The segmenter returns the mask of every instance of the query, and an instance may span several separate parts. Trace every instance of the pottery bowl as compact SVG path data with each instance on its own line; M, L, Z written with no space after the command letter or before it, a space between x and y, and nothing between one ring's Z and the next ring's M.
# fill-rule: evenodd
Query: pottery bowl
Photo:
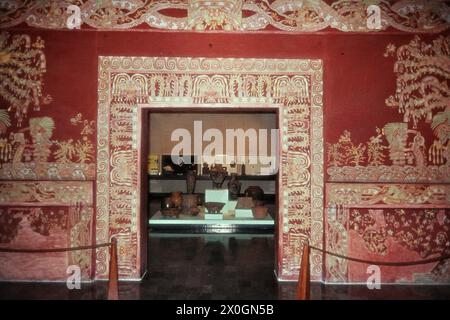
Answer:
M204 205L206 207L207 211L207 213L216 214L220 214L220 212L225 205L225 203L217 202L205 202Z

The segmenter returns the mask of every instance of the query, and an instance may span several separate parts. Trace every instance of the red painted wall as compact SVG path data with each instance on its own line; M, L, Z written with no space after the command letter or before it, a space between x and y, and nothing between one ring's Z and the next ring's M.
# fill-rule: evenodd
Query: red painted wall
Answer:
M335 141L344 130L351 130L360 140L366 140L372 135L374 126L382 126L389 119L398 118L398 110L386 108L384 100L395 91L395 76L393 72L393 58L385 58L383 54L389 42L398 45L407 44L414 36L410 34L393 34L379 33L371 35L358 34L331 33L304 35L276 34L233 34L176 32L107 32L85 31L38 31L25 29L26 33L34 37L39 36L44 39L47 68L45 76L44 90L52 96L53 102L42 110L57 121L65 122L68 116L80 111L89 119L96 119L97 91L97 56L160 56L270 58L301 58L322 59L324 66L324 127L325 141ZM65 132L55 132L57 136L63 137L71 132L66 127ZM437 36L422 36L422 40L430 40Z
M45 42L44 52L46 56L47 68L44 78L44 92L50 94L53 100L49 105L42 106L39 112L30 110L27 118L44 115L54 118L56 126L53 139L66 139L79 135L80 128L70 125L69 119L81 112L85 119L97 121L97 62L99 56L161 56L206 57L267 58L307 58L323 60L324 124L324 142L336 142L344 130L351 131L353 143L366 142L374 133L375 127L381 127L388 122L401 121L398 111L387 107L384 100L395 92L394 58L383 57L387 44L392 43L398 47L411 41L415 35L402 33L351 34L324 32L312 34L256 33L239 34L221 33L163 32L152 31L104 32L86 30L82 31L48 31L15 28L11 33L26 33L33 38L42 37ZM438 36L424 35L420 37L424 41L430 41ZM90 137L95 145L96 139L95 134ZM328 167L326 153L324 169ZM430 131L424 135L432 135Z

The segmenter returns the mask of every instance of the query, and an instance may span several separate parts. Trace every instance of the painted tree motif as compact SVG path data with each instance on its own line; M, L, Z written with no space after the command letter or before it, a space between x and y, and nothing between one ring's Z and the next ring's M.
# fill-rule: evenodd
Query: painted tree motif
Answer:
M34 110L39 110L42 103L49 103L51 100L50 96L43 97L43 76L46 71L46 63L45 56L42 50L44 47L44 42L39 36L33 43L30 36L22 34L10 36L9 32L0 32L0 82L3 84L0 87L0 97L7 103L6 107L9 111L13 112L17 121L17 125L21 126L23 119L27 116L28 108L33 105Z
M329 167L355 166L364 165L373 167L386 166L406 167L412 165L421 168L426 168L429 164L442 166L450 162L450 93L448 83L450 79L450 37L440 36L430 43L423 42L417 35L411 42L398 48L392 43L388 44L384 56L395 56L397 60L394 65L394 71L397 77L395 94L386 99L386 105L397 108L403 116L403 121L390 122L385 124L382 128L376 128L376 135L371 137L366 144L355 145L351 140L351 134L347 130L342 133L337 143L327 143ZM435 137L435 141L426 143L426 135L417 129L418 122L423 120L429 123Z
M397 78L396 93L385 100L387 105L398 109L403 115L403 122L412 122L414 130L421 119L430 124L436 138L428 151L428 161L435 164L444 164L450 160L450 97L449 93L450 67L450 37L439 36L430 44L423 42L417 35L411 42L398 48L396 52L396 60L394 68ZM395 45L389 44L385 56L393 55L395 51Z
M382 139L383 135L381 129L377 128L376 127L376 131L377 135L370 138L368 144L367 142L368 163L369 165L374 166L378 166L383 164L385 160L384 150L389 148L386 148L388 147L382 145L383 141Z
M436 39L430 44L423 42L417 35L409 44L399 47L396 52L396 56L397 60L394 65L394 71L397 77L395 94L386 100L386 105L397 108L404 114L404 121L408 122L412 121L415 129L418 121L424 119L427 123L431 123L433 118L433 113L437 111L447 110L450 106L450 102L448 82L450 78L450 50L449 45L450 37L445 37L441 36Z
M334 144L327 143L328 151L328 160L330 164L341 165L349 165L358 166L363 165L366 158L365 154L366 148L363 143L354 144L351 139L351 134L349 131L345 131L340 137L338 143Z

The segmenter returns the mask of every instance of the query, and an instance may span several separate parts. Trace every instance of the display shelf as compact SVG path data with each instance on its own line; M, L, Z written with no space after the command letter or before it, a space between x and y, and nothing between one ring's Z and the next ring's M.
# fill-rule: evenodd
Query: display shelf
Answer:
M224 214L223 219L219 220L212 220L204 219L204 215L193 216L181 215L177 218L169 217L164 217L159 210L149 220L149 228L156 230L195 230L207 233L231 233L249 230L259 230L259 232L273 232L275 223L273 218L269 215L264 219L242 218L236 219L234 215Z
M149 194L151 198L157 198L170 197L172 193L168 192L150 192ZM274 194L264 194L263 199L263 201L272 202L274 202L276 199L276 195ZM203 195L203 193L194 193L196 194ZM245 194L240 194L240 197L243 197L244 195Z
M238 219L233 216L235 215L228 215L224 214L223 219L219 220L213 219L204 219L203 215L193 216L185 215L181 215L177 218L169 217L164 217L159 210L149 220L150 225L160 224L164 224L169 225L169 224L178 225L182 224L203 225L219 224L226 225L274 225L274 219L269 215L264 219L260 219L248 218L247 219L241 218Z
M267 181L276 180L277 175L238 175L238 180L245 181ZM158 180L185 180L187 176L183 175L148 175L149 179ZM211 181L211 179L209 175L198 175L200 176L196 176L196 180L207 181ZM229 174L226 178L226 180L229 180L231 176Z

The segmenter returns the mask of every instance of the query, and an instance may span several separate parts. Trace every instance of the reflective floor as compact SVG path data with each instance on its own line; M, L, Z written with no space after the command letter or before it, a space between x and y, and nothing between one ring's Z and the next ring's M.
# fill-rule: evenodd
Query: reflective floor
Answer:
M148 254L149 270L142 282L120 282L120 299L295 299L296 283L278 283L274 275L274 235L246 234L241 235L163 234L152 233L149 238ZM379 290L369 290L366 286L348 285L323 285L313 282L311 290L311 299L450 299L450 286L429 286L385 285ZM0 282L0 299L106 299L107 282L83 283L80 290L68 290L65 283L34 283Z

